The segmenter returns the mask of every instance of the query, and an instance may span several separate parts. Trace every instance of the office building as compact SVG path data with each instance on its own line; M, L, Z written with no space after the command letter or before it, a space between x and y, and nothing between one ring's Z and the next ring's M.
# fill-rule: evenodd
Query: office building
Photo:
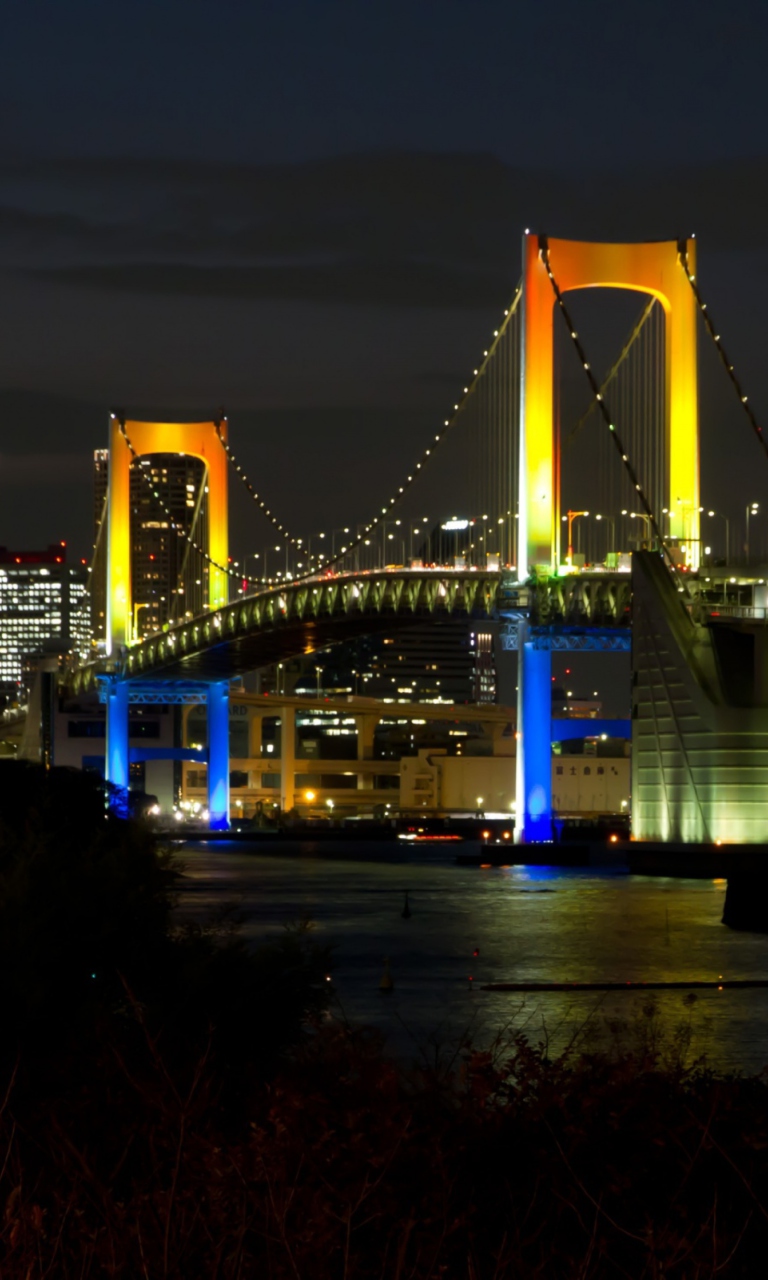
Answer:
M171 521L187 532L200 547L206 544L207 507L204 463L196 457L174 454L141 457L131 465L130 488L132 547L131 567L134 605L134 630L139 637L160 629L163 625L202 612L207 606L208 564L171 526ZM108 450L101 449L94 452L94 546L92 604L93 638L103 642L106 632L106 601Z
M73 650L87 654L90 638L90 624L87 593L87 569L84 565L70 566L66 564L66 546L62 542L40 551L12 551L0 546L0 697L7 702L25 699L30 679L30 661L53 649L63 653Z

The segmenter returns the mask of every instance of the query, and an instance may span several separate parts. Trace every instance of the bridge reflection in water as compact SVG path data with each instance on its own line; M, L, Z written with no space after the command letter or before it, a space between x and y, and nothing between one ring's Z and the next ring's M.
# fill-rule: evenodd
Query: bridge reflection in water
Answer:
M729 930L720 924L726 885L708 880L671 880L545 868L476 869L457 866L444 846L431 854L425 845L388 862L380 859L376 847L360 845L350 860L311 856L288 858L249 851L228 842L212 847L186 846L179 852L186 869L179 909L183 918L198 918L227 902L237 902L246 917L245 938L254 945L280 935L286 924L306 915L314 921L317 941L335 944L333 977L340 1014L382 1029L391 1048L410 1058L437 1045L449 1052L467 1029L477 1044L488 1044L498 1032L520 1030L535 1043L547 1036L552 1053L564 1049L573 1036L587 1047L610 1040L609 1021L647 1023L642 1011L652 1001L668 1035L689 1022L692 1030L691 1057L706 1052L710 1064L722 1070L760 1071L768 1062L768 990L701 991L687 1004L685 991L620 994L558 992L525 996L481 990L485 983L511 981L699 980L748 978L768 970L768 937ZM395 991L383 1000L378 989L384 955L390 956ZM402 920L403 894L407 888L412 915Z

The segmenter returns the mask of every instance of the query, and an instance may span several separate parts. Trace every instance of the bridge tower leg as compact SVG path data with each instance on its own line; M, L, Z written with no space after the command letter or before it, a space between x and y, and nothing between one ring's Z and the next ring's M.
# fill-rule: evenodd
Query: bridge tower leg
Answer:
M519 631L518 700L516 776L516 843L532 843L550 841L552 837L551 728L551 653L547 650L535 649L526 623L521 623Z
M106 714L105 780L119 789L110 807L121 816L128 816L127 796L129 785L129 684L125 681L114 680L109 683L107 691Z
M208 765L207 769L208 787L208 805L211 830L228 830L230 825L229 746L229 685L226 680L208 685L207 697Z

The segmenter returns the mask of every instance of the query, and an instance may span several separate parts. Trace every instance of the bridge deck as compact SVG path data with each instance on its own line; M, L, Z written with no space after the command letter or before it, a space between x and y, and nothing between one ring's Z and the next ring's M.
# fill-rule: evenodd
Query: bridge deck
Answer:
M363 634L374 634L424 621L459 616L481 620L527 615L535 625L626 626L629 622L630 584L627 574L605 572L575 574L534 584L518 583L507 572L440 568L326 575L265 590L151 636L111 660L84 664L67 673L66 682L75 692L93 687L100 675L109 674L127 679L200 680L206 681L226 679Z

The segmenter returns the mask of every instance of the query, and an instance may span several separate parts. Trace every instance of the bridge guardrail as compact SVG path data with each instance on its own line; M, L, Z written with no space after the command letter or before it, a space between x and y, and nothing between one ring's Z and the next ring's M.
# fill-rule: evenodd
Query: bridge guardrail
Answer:
M708 619L729 618L763 622L768 622L768 607L739 605L725 603L716 605L711 603L704 606L704 611Z

